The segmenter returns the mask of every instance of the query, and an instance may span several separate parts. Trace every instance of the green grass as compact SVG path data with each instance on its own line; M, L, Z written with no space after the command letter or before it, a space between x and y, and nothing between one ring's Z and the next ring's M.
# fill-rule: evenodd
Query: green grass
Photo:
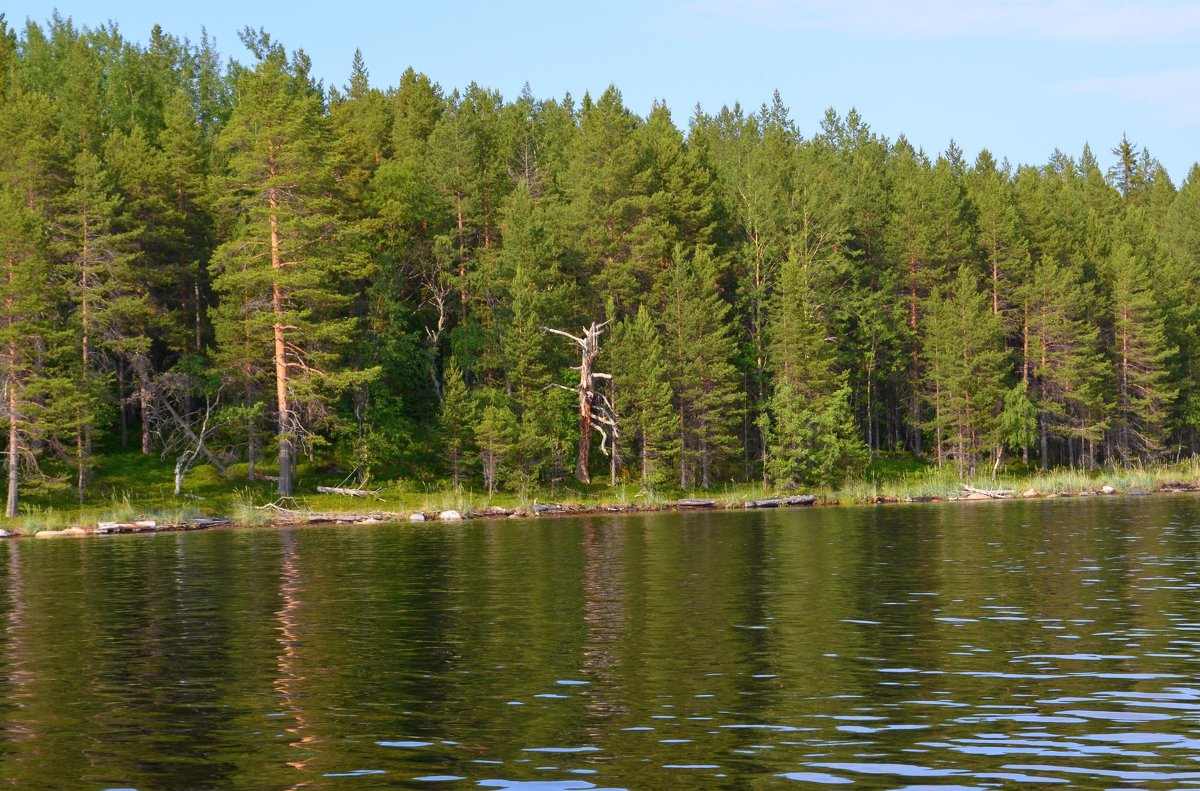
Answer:
M27 534L79 525L92 526L99 522L153 519L162 523L177 523L196 516L228 517L243 525L269 524L278 517L262 506L278 501L271 481L248 481L246 464L235 466L222 476L209 466L196 466L186 478L183 498L173 496L172 462L131 450L104 448L97 454L88 499L81 505L69 484L71 470L60 470L61 480L26 481L21 490L21 514L3 526ZM789 493L766 490L760 482L720 484L707 490L681 491L670 487L648 492L635 481L623 481L612 487L600 475L591 487L569 481L553 488L489 494L482 489L406 479L367 485L380 491L374 499L315 494L315 486L345 484L342 474L320 472L302 464L297 479L298 496L279 505L296 511L331 513L432 513L452 509L465 513L485 511L490 507L531 510L535 503L559 503L580 508L658 508L682 497L709 498L726 507L738 507L748 501ZM827 502L854 503L959 498L962 484L953 466L938 467L905 454L874 459L863 475L833 488L807 490ZM1014 462L994 480L988 474L967 482L984 489L1036 490L1043 495L1071 495L1109 485L1122 492L1136 486L1152 491L1168 480L1200 484L1200 459L1190 459L1179 464L1150 467L1108 468L1090 471L1063 469L1044 474Z

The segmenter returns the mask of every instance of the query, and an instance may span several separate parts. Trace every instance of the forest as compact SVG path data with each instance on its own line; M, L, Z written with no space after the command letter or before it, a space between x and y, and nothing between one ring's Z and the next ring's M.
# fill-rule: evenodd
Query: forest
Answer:
M242 480L270 477L286 498L319 471L363 482L412 478L491 491L532 491L573 478L689 491L737 480L785 490L858 477L875 458L916 457L972 477L1006 466L1092 468L1176 461L1197 451L1200 401L1200 165L1177 187L1150 153L1115 130L1111 149L1053 152L1044 164L1014 164L985 150L970 163L953 140L937 155L876 134L856 111L829 111L803 132L777 94L759 108L695 109L685 123L659 102L644 116L626 106L617 87L577 98L504 97L480 83L452 89L411 68L380 89L357 53L343 87L324 86L302 50L290 51L262 30L244 30L245 63L155 28L142 44L109 27L82 30L63 17L15 28L0 16L0 367L9 517L25 491L69 491L82 502L97 485L96 458L117 448L163 458L174 466L177 493L193 464ZM581 339L596 341L586 393L580 394ZM584 406L596 419L581 429Z

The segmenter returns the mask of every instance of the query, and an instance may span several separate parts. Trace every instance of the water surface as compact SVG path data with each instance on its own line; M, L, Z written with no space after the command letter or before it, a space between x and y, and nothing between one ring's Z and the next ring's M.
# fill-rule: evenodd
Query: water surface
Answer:
M18 788L155 789L419 788L613 789L770 788L1200 788L1200 498L1181 496L721 513L241 531L0 544L0 780Z

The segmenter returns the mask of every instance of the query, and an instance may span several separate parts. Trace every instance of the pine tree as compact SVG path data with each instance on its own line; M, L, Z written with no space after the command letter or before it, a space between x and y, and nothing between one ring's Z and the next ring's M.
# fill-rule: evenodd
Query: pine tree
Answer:
M1079 280L1079 275L1047 255L1036 262L1027 292L1028 339L1026 375L1030 394L1037 408L1041 468L1047 471L1050 461L1050 439L1065 442L1069 456L1075 442L1091 449L1101 438L1106 427L1107 397L1111 377L1101 356L1099 332L1088 312L1091 300ZM1083 454L1094 460L1097 454L1090 452Z
M813 238L822 233L802 220L802 244L783 264L779 281L779 290L773 305L769 356L773 378L773 392L768 402L766 429L768 445L767 471L777 486L836 483L865 465L866 448L857 435L850 404L850 393L846 374L837 370L836 347L822 296L833 296L822 288L822 277L828 278L838 259L836 248L827 250Z
M73 166L73 188L63 195L57 209L55 250L70 285L71 324L77 335L75 372L81 397L75 445L77 492L82 502L90 475L93 434L98 422L106 385L108 361L112 354L145 353L149 342L138 326L145 317L147 294L137 292L134 274L135 250L131 235L120 227L122 205L109 172L99 157L85 150L76 156Z
M794 197L795 148L800 136L777 92L771 105L764 105L757 114L745 115L740 107L724 108L714 117L699 116L693 121L689 144L714 172L718 208L737 284L736 316L740 318L744 342L739 355L739 366L745 371L750 410L745 421L742 440L749 459L762 457L766 444L754 418L765 405L768 394L767 357L769 307L782 261L787 253L792 201Z
M1200 451L1200 439L1196 436L1200 426L1200 279L1197 275L1200 270L1200 165L1194 165L1172 202L1163 222L1162 237L1169 263L1164 269L1158 292L1166 297L1168 342L1179 349L1175 377L1179 383L1180 395L1176 403L1175 423L1181 438L1185 438L1193 453Z
M1112 278L1113 337L1111 355L1115 369L1116 395L1112 440L1118 457L1127 462L1136 458L1153 458L1161 454L1165 443L1168 411L1177 393L1167 377L1167 365L1176 350L1168 346L1159 307L1150 284L1148 266L1134 254L1130 245L1123 241L1115 248L1106 264Z
M45 350L50 323L54 317L56 296L47 256L40 243L41 227L37 217L27 207L19 194L6 185L0 192L0 379L3 383L4 401L0 409L7 423L7 452L8 478L6 517L16 517L18 512L18 492L22 465L36 467L34 440L53 436L53 430L44 420L46 389Z
M901 271L895 279L901 287L907 308L910 356L909 378L910 400L910 443L914 453L921 454L921 393L920 347L922 302L933 288L949 280L949 274L972 257L972 229L961 181L943 157L931 167L924 155L913 150L905 140L897 143L897 154L894 160L895 209L889 229L890 246Z
M161 137L161 146L169 189L174 221L178 224L182 237L170 252L173 256L171 270L178 274L179 281L175 285L175 303L176 323L191 330L183 336L185 352L200 354L208 338L207 312L209 288L207 266L213 247L212 217L204 186L208 175L209 143L203 139L195 115L183 91L177 91L167 99L164 114L164 131Z
M218 321L218 340L226 346L226 367L233 370L264 366L262 349L270 349L275 393L274 405L279 453L279 495L292 496L297 443L314 439L313 424L325 415L328 396L368 377L339 367L336 347L349 341L354 322L344 317L347 299L338 286L351 280L359 261L336 248L338 229L337 207L331 200L330 136L320 94L309 81L306 58L300 53L289 62L282 48L265 34L247 30L242 39L258 58L254 70L244 70L237 79L240 99L219 142L228 163L219 205L232 227L213 257L214 287L225 304L213 320ZM252 355L250 360L235 356L238 348Z
M1016 293L1028 275L1027 245L1020 231L1019 220L1010 184L1005 174L992 169L977 169L970 174L968 193L976 212L977 243L984 256L986 273L990 281L993 313L1004 317L1005 333L1012 333L1014 317L1011 309L1017 300Z
M936 288L928 303L928 318L923 341L923 362L926 373L926 398L934 415L929 427L935 438L939 464L952 455L956 460L960 477L975 476L980 455L999 451L1003 440L1000 424L1008 363L999 316L992 312L989 293L978 289L975 275L964 265L945 294Z

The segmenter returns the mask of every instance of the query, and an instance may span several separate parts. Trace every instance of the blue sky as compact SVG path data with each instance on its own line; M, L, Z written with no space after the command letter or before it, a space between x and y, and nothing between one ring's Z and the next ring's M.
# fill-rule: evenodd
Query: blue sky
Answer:
M874 130L892 139L902 133L932 154L943 150L953 137L971 158L983 147L1016 163L1045 163L1056 147L1076 156L1087 141L1105 166L1123 132L1163 162L1177 185L1200 155L1200 6L1196 0L743 0L602 0L591 3L466 1L441 4L360 0L172 3L10 0L3 9L10 23L47 20L55 9L87 27L115 20L125 37L141 41L157 21L167 32L197 40L204 26L225 55L248 60L236 34L244 25L262 26L289 49L305 48L326 84L344 84L355 47L362 49L374 85L393 85L410 64L447 88L478 82L514 97L527 81L537 97L598 93L615 82L631 109L645 116L655 99L664 99L682 126L698 103L709 112L735 102L756 109L778 89L803 133L814 131L826 107L857 108Z

